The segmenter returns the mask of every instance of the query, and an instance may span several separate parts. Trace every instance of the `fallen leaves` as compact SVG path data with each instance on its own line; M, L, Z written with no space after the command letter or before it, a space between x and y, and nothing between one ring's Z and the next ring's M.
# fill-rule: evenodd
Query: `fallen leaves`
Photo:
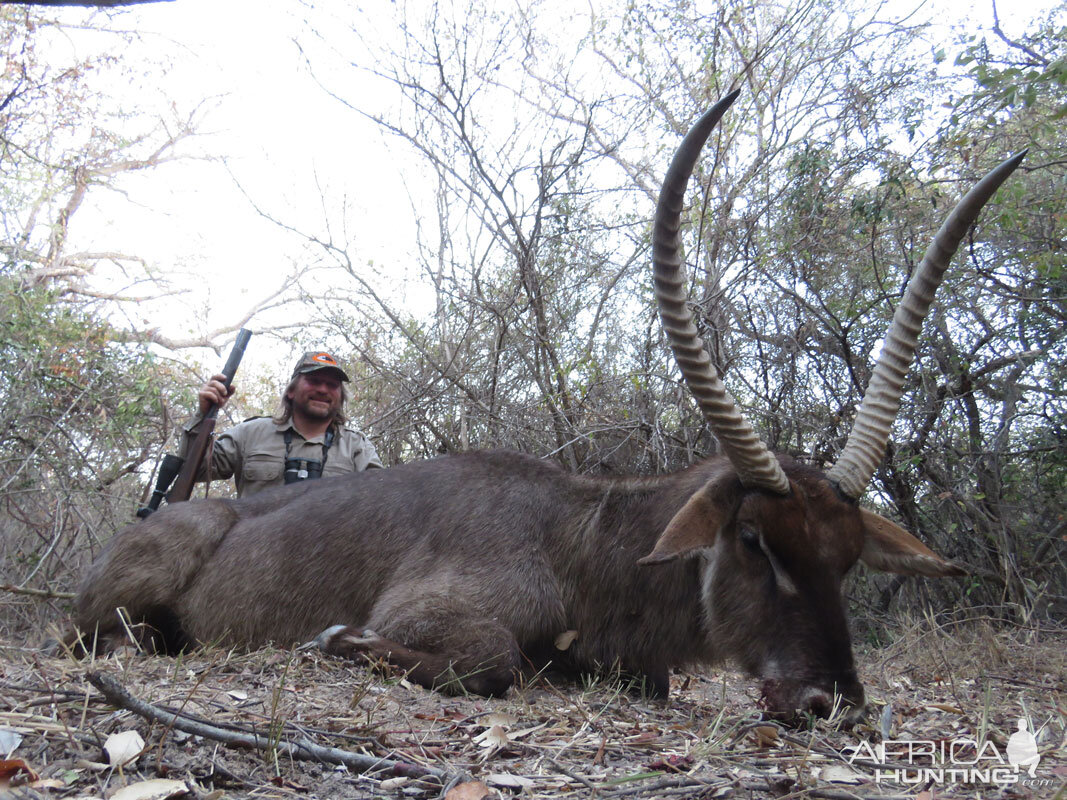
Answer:
M168 800L189 795L189 787L182 781L166 779L152 779L144 781L140 781L121 787L109 796L109 800ZM41 779L24 759L0 759L0 789L8 789L15 785L22 786L31 790L64 790L68 788L64 781L55 779ZM120 734L108 738L116 758L121 759L131 752L135 741L133 737ZM122 764L131 765L143 747L143 740L136 753ZM84 800L97 800L97 798L83 796Z
M0 700L0 758L24 757L19 769L8 768L13 787L51 788L54 796L117 800L213 799L228 796L363 798L369 796L442 797L446 800L625 796L629 800L676 796L773 798L782 793L812 791L812 796L875 796L873 766L861 761L848 767L845 748L861 741L877 742L881 725L897 739L975 735L987 702L978 685L959 678L952 693L930 681L935 670L867 670L870 694L881 713L849 733L822 723L803 733L760 720L753 711L751 680L733 673L673 675L670 702L650 701L609 680L580 685L539 680L512 690L506 698L447 697L398 680L384 681L361 667L309 656L293 661L284 652L231 656L220 666L213 655L188 657L177 667L172 659L145 658L125 665L124 677L134 695L234 730L277 731L281 743L298 736L379 759L401 758L414 766L446 768L463 777L454 785L429 784L417 775L385 769L368 774L285 758L271 763L262 752L237 749L138 718L107 703L83 682L82 671L51 660L35 664L43 690ZM993 691L984 734L992 740L1014 729L1019 684L1011 683L1013 693ZM1058 672L1026 698L1043 720L1054 706L1062 683ZM115 765L142 752L133 736L124 755L111 746L104 757L99 744L136 726L153 754ZM0 663L0 679L20 686L34 683L32 675L15 675L12 662ZM1040 768L1046 777L1062 776L1064 762L1049 751ZM1063 659L1050 648L1040 660L1041 675L1057 670ZM955 800L968 796L962 790L935 795ZM276 690L286 664L285 691ZM1014 673L1012 679L1045 680Z
M12 728L4 727L0 727L0 756L9 756L16 750L23 740L23 732Z
M486 776L486 780L489 784L503 788L514 789L531 789L538 784L534 779L525 777L519 775L504 773L494 773Z
M957 706L945 703L936 702L927 704L926 708L941 711L948 713L962 716L965 712Z
M781 741L778 729L770 725L759 725L752 728L752 738L757 747L762 748L767 748L775 746Z
M108 758L108 762L111 767L124 767L133 766L145 747L145 741L136 730L127 730L122 732L111 734L105 742L103 749Z
M13 779L17 776L22 775L29 781L36 781L38 776L23 759L19 758L0 760L0 788L4 788L10 785Z
M816 779L832 783L851 784L860 784L870 781L867 776L843 764L830 764L825 766L819 767L812 769L812 776Z
M185 796L190 794L188 787L182 781L166 779L151 779L122 787L110 796L110 800L168 800Z
M651 762L646 765L647 769L668 772L677 772L687 770L693 767L695 763L694 758L689 755L682 755L674 754L656 760Z
M486 727L502 726L506 727L516 725L520 719L517 716L512 714L499 712L493 712L480 717L476 720L478 724L484 725Z
M480 733L473 737L473 741L483 748L492 748L498 750L505 748L511 743L505 730L499 725L495 725Z
M493 795L493 793L486 784L479 781L473 782L466 782L458 784L450 789L445 795L445 800L482 800Z

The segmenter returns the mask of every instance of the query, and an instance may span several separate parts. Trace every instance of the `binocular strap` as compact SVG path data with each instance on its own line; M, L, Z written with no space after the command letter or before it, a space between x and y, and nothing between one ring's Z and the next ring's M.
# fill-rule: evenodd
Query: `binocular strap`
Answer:
M324 469L327 459L329 450L334 441L335 435L333 427L330 427L325 433L322 446L322 468ZM285 460L287 464L290 459L290 454L293 435L293 429L289 428L284 432L285 454ZM310 477L321 477L321 469L318 474Z

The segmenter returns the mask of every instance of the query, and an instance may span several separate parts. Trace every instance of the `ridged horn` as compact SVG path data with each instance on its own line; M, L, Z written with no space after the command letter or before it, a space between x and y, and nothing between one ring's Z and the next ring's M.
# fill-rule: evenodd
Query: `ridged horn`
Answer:
M910 280L904 296L895 313L844 450L827 474L844 495L857 500L862 495L884 455L891 427L900 405L906 374L913 360L921 327L931 305L934 293L942 281L945 270L963 238L974 223L983 207L1003 182L1018 166L1026 154L1025 150L1007 159L991 171L968 192L949 215L929 246L920 265Z
M670 165L659 196L653 231L653 277L660 318L684 380L743 485L752 488L761 488L785 495L790 492L789 483L778 461L742 416L735 402L727 392L697 332L692 315L687 306L686 281L679 234L685 190L700 152L714 127L739 94L738 89L721 100L698 120L683 140Z

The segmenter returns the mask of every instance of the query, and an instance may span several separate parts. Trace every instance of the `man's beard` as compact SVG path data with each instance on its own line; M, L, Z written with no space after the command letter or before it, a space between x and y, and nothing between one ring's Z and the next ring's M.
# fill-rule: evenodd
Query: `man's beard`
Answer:
M304 416L314 419L333 419L336 415L338 408L332 402L324 400L313 401L307 400L296 405L296 409L300 411ZM321 410L323 406L327 407L326 411Z

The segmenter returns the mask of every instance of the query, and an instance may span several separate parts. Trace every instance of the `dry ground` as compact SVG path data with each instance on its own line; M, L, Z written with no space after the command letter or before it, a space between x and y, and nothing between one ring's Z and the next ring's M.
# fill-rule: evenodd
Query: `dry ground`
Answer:
M821 720L806 730L786 729L760 719L755 682L730 671L675 674L669 703L646 700L605 679L585 686L538 677L501 699L446 697L358 665L306 652L265 650L249 653L206 651L175 659L127 653L90 663L44 656L35 650L0 642L0 798L341 798L396 797L480 800L484 797L699 798L1049 797L1067 797L1065 669L1067 632L994 627L978 619L949 627L922 622L900 632L895 645L858 654L872 709L869 723L847 732ZM948 742L969 739L985 742L981 764L988 767L994 751L1002 756L1021 715L1037 729L1041 759L1033 785L953 781L901 785L877 774L869 759L849 765L850 748L882 739ZM126 693L164 713L179 712L178 723L158 722L116 705L86 678L93 672L112 678ZM146 742L136 762L113 768L103 746L110 734L135 730ZM259 736L257 746L219 742L219 738ZM325 749L313 757L293 746L300 742ZM904 763L898 755L888 755L891 766ZM211 728L183 731L198 722Z

